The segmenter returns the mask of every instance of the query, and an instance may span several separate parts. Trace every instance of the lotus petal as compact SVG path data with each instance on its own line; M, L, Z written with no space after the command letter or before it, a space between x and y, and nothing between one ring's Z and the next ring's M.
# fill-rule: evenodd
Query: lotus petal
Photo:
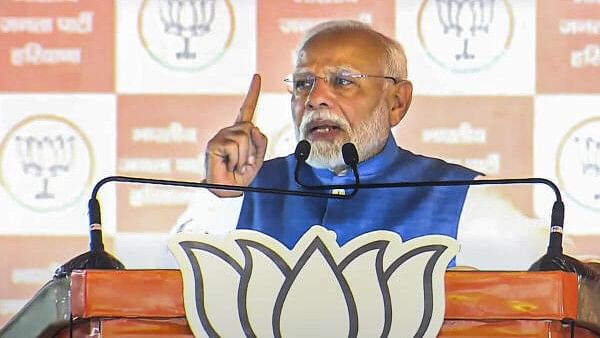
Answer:
M388 243L387 241L374 241L361 246L352 250L349 254L345 255L339 267L348 282L349 287L352 291L357 308L358 322L358 333L357 337L381 337L385 329L385 324L390 321L391 315L391 311L386 311L389 307L389 291L383 277L383 256ZM343 249L350 249L349 244Z
M242 268L235 258L225 251L213 245L200 241L183 241L179 243L180 247L179 256L186 256L177 260L181 264L183 259L188 265L188 269L182 269L182 275L184 286L184 303L188 321L194 321L201 324L201 330L197 327L190 325L195 337L244 337L245 333L239 319L238 310L238 299L237 290L239 286Z
M240 282L239 296L240 316L242 325L249 328L256 337L269 337L273 335L272 317L278 295L286 277L290 274L291 270L283 258L272 249L273 245L269 246L254 241L246 240L237 240L244 254L245 262L243 276Z
M444 293L444 274L447 266L458 250L458 246L455 240L445 236L428 236L411 240L402 244L402 254L395 253L393 257L387 257L389 265L384 262L385 276L390 293L392 313L408 313L412 316L394 316L390 327L389 336L394 337L436 337L443 322L444 311L434 311L434 307L444 309L445 305ZM406 285L422 285L421 289L407 288Z
M276 304L273 321L275 337L314 337L318 336L331 337L353 337L357 335L358 321L355 303L347 281L339 269L333 257L321 240L318 236L302 254L283 285Z

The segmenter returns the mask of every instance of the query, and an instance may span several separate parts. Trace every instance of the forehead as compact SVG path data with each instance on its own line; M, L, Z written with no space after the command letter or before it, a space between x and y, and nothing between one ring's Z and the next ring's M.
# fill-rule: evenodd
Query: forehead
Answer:
M383 69L381 60L384 52L384 47L375 37L373 33L364 31L346 31L342 32L327 32L318 34L309 39L299 51L295 68L318 71L322 68L345 66L343 67L350 67L358 71L368 73L381 73Z

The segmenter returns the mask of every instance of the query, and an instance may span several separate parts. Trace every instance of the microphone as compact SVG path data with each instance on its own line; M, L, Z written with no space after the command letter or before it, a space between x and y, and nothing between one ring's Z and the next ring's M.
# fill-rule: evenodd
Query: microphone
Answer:
M358 165L359 159L358 153L356 147L351 143L345 143L342 147L342 155L345 163L350 166L352 167L356 167Z
M359 158L357 150L354 144L350 143L345 143L342 147L342 154L344 161L346 165L350 166L353 172L355 179L355 184L358 185L360 184L360 179L357 166L359 162ZM349 196L353 196L359 189L355 189Z
M297 145L295 149L294 155L298 162L300 162L305 163L308 158L311 150L311 146L309 142L305 140L301 140Z
M228 185L199 182L179 181L147 178L126 176L108 176L97 182L92 191L90 199L88 203L88 209L90 232L90 251L75 257L55 270L54 278L59 278L67 276L74 270L99 269L125 269L125 266L116 258L104 250L101 227L101 213L100 206L97 196L99 189L105 184L109 182L114 182L148 184L168 186L188 187L248 192L253 192L286 195L291 195L318 198L348 199L350 196L339 195L317 192L279 189L250 187Z
M309 142L305 140L301 140L297 145L294 154L297 161L294 174L294 178L297 184L308 189L317 190L327 190L336 189L334 185L310 185L302 182L299 174L301 165L305 163L310 154L311 146ZM351 193L347 195L340 195L350 199L356 194L358 190L357 186L360 184L360 180L357 166L359 161L358 153L353 143L345 143L341 150L343 159L346 165L350 167L353 172L355 180Z

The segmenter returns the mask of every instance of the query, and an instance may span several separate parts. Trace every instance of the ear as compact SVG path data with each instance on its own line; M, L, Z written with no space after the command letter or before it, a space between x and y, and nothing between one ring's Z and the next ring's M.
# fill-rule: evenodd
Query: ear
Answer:
M407 112L409 108L412 98L412 83L407 80L403 80L389 88L389 91L387 96L388 104L390 108L389 115L389 120L390 128L395 126L403 119Z

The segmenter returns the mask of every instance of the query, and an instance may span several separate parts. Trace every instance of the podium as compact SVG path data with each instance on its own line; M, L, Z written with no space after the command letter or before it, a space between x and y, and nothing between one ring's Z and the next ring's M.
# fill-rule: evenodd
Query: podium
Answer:
M73 272L70 277L51 281L34 296L30 302L0 331L0 337L105 337L193 337L186 321L182 296L183 286L179 270L86 270ZM557 271L538 272L447 271L445 278L446 309L444 324L438 337L600 337L600 283L580 280L576 274Z

